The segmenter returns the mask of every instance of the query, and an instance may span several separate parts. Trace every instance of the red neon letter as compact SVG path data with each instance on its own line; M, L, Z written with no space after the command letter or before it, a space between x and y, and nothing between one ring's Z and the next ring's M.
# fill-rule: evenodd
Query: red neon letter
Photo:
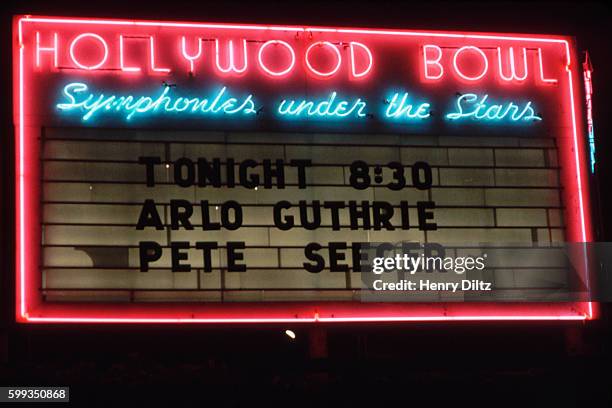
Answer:
M70 56L74 64L78 67L82 69L89 70L94 70L99 68L107 61L108 55L108 46L105 41L102 37L96 34L90 33L83 33L74 38L69 48ZM77 44L80 40L87 37L93 38L98 41L102 45L104 49L104 53L102 58L99 63L91 65L85 65L79 62L76 57L74 52Z
M513 81L511 80L523 81L527 78L528 74L527 55L527 51L525 47L522 48L523 70L523 75L519 77L516 72L515 59L514 51L512 45L509 49L508 63L510 67L510 76L505 76L503 68L501 47L497 47L499 72L500 78L504 81Z
M456 73L463 79L469 81L475 81L479 80L484 77L488 70L488 61L486 56L482 50L477 47L473 46L463 46L456 51L453 58L453 65ZM481 56L484 63L483 69L481 73L475 76L469 76L462 73L458 66L458 58L460 54L469 50L474 51Z
M141 71L141 68L137 67L126 67L124 61L125 61L124 50L124 39L123 35L120 35L119 40L119 46L120 66L121 70L125 72L137 72Z
M155 62L155 56L154 37L152 36L149 37L150 41L150 64L151 70L155 72L167 73L171 72L169 68L160 68L156 67Z
M442 52L441 48L435 45L424 45L423 48L424 74L426 80L435 80L439 79L443 76L444 72L444 68L440 63L442 56ZM437 56L432 59L428 58L428 50L434 50ZM438 70L438 74L430 74L430 66L435 66Z
M320 41L314 43L309 46L306 52L305 59L306 64L309 70L318 76L325 77L329 77L335 74L339 69L341 65L342 58L340 52L336 46L330 42L326 41ZM336 56L337 62L336 66L331 70L327 72L318 71L312 66L309 59L311 51L316 46L320 46L318 47L326 46L333 50Z
M286 42L278 40L270 40L263 44L259 50L258 55L258 61L261 68L267 73L273 76L281 77L287 74L294 68L296 59L294 51L290 45ZM291 61L287 68L281 71L274 71L267 67L267 66L263 61L263 55L264 49L272 44L285 46L289 50L291 58Z
M190 66L190 70L189 72L193 74L194 72L194 60L199 59L202 53L202 43L200 38L197 38L198 50L196 54L194 55L190 55L187 53L186 46L186 40L185 36L182 36L181 41L181 53L183 57L189 61Z
M242 39L243 49L243 65L241 68L237 68L235 64L235 57L234 52L233 41L229 39L228 46L228 55L227 59L228 63L227 69L220 66L220 57L219 40L215 38L215 56L216 66L219 71L223 73L229 73L234 72L238 74L243 74L246 70L248 65L247 54L247 44L246 39Z
M36 35L36 67L40 67L40 52L53 52L53 64L54 68L58 68L58 37L57 32L53 34L53 47L40 47L40 34L37 30Z
M544 73L543 67L542 50L541 48L538 48L538 52L539 66L540 79L543 83L548 84L555 84L559 81L556 79L545 78Z
M350 50L351 68L351 75L355 78L360 78L366 76L370 72L372 68L373 60L372 54L368 47L362 43L356 42L350 42L349 45ZM365 69L360 72L357 72L356 67L355 47L360 48L365 51L368 59L367 66Z

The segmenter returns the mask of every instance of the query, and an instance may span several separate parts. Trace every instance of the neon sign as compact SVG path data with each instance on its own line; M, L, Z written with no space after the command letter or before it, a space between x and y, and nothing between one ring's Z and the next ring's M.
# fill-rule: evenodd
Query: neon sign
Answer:
M89 88L86 83L74 82L64 86L62 93L66 101L56 104L57 109L65 113L79 112L83 121L88 121L95 116L112 114L124 116L127 121L136 116L147 116L153 114L176 114L199 115L222 114L226 116L242 115L249 116L257 114L253 93L241 99L232 96L225 85L208 98L176 96L171 94L171 86L165 85L160 93L152 96L120 95L88 92ZM543 120L535 113L531 100L522 106L511 102L500 104L487 104L489 95L480 96L470 93L458 97L456 101L456 112L446 114L446 119L453 120L468 118L478 121L536 122ZM298 99L282 99L275 110L282 117L306 118L310 117L343 119L351 117L366 118L367 101L361 97L353 99L340 99L337 92L333 90L324 100ZM390 100L383 101L387 104L383 118L392 119L423 120L431 118L432 103L428 102L417 104L410 103L408 92L399 93L395 92Z
M480 121L500 121L506 119L511 122L541 121L543 119L535 114L531 100L521 107L513 102L502 104L487 104L488 95L479 96L475 94L469 93L458 97L456 101L456 112L447 114L446 118L452 120L457 120L465 118L470 118Z
M164 55L166 62L160 62L160 39L158 35L152 34L145 37L120 34L116 40L94 32L81 33L73 38L60 36L57 32L53 33L50 41L37 30L34 50L37 68L42 66L42 60L51 57L53 67L89 71L103 71L109 73L141 72L143 66L148 66L149 73L168 74L174 71L186 71L196 75L196 61L203 60L211 62L216 73L221 76L247 74L255 64L260 72L267 74L274 78L282 78L294 71L296 67L296 49L301 48L285 40L273 39L263 42L242 38L220 38L206 39L199 37L188 37L184 35L171 40L176 43L168 46L179 51L170 55ZM343 67L349 77L353 79L365 78L371 73L374 62L374 55L369 46L363 42L351 41L345 45L324 41L311 43L303 52L302 61L307 72L320 79L328 79L336 76ZM282 69L271 68L266 56L271 49L271 45L280 46L288 52ZM126 66L125 61L134 53L139 59L143 46L148 58L141 62L140 66ZM331 53L334 62L330 68L318 68L317 64L324 53ZM110 55L118 55L118 62L111 61ZM203 46L203 43L212 44L212 48ZM94 61L89 63L83 61L91 59L93 54ZM142 44L141 39L146 39L147 45ZM62 54L65 49L69 50L68 55ZM47 42L53 46L42 45ZM250 63L252 58L257 64Z
M278 113L282 116L291 116L296 117L303 116L334 117L341 118L353 115L357 117L362 118L366 116L366 103L360 98L352 100L337 100L337 92L333 91L326 100L317 102L310 100L299 100L285 99L280 102L278 109Z
M260 41L243 37L209 38L182 35L169 38L156 34L134 37L125 32L113 38L102 33L84 32L74 36L63 36L56 32L43 34L36 30L34 53L37 67L41 67L44 60L50 60L53 67L87 71L103 71L107 74L141 72L143 67L148 66L149 73L166 74L176 71L197 74L203 69L202 64L195 64L201 60L211 64L215 73L221 76L250 74L254 69L277 79L285 78L300 67L316 78L326 80L338 77L342 71L350 79L363 79L371 76L378 56L369 43L362 41L313 41L302 45L279 38ZM471 44L452 49L435 44L425 44L420 47L420 63L424 81L441 81L450 76L468 83L479 83L493 77L507 83L520 84L531 78L536 85L556 85L559 78L549 77L542 48L505 46L497 46L492 49ZM286 50L282 68L271 68L268 58L271 44ZM137 66L126 66L125 61L130 58L142 58L143 52L148 56ZM306 36L308 29L292 28L298 39ZM319 66L322 59L328 59L328 64L323 67ZM116 54L118 59L110 58Z
M239 68L235 60L236 58L236 54L232 39L228 41L228 56L227 67L222 67L220 60L220 54L219 39L215 39L215 61L216 67L221 73L228 74L228 73L243 74L247 69L248 65L247 42L245 39L242 39L242 56L241 54L242 62L242 66Z
M585 89L586 111L587 119L586 117L587 128L587 132L589 148L590 168L591 173L595 173L595 165L596 161L595 154L595 142L594 133L592 99L593 92L592 77L592 73L593 71L591 63L587 52L583 66L583 76Z
M499 46L492 50L471 45L467 45L454 49L446 50L435 44L426 44L421 47L423 80L432 82L443 80L449 72L458 79L470 83L478 83L492 75L496 77L503 82L511 82L517 84L523 83L530 76L530 72L534 75L536 71L535 67L529 70L529 63L528 52L536 51L534 58L537 59L538 76L533 76L533 81L537 85L554 85L559 81L555 78L549 78L545 76L544 60L541 47L534 49L522 47L520 51L522 66L519 71L519 58L515 56L514 46L503 48ZM494 64L492 70L490 60L497 60L498 64ZM450 61L444 62L446 57L450 57ZM509 54L504 58L504 53ZM507 71L511 71L508 76ZM497 71L493 72L496 67Z
M295 53L293 49L287 42L278 40L270 40L263 44L260 48L258 54L258 61L261 68L268 74L274 77L282 77L286 75L291 72L295 65L296 60ZM284 47L290 54L290 62L285 69L277 70L270 69L264 61L264 51L271 45L280 45Z
M72 82L64 86L62 93L66 102L57 103L56 108L65 113L78 112L84 122L96 116L114 114L122 116L129 120L136 116L147 116L153 114L176 114L201 115L222 114L228 116L241 115L250 116L258 113L252 93L241 99L232 96L225 85L208 98L176 96L171 94L171 86L165 85L159 94L151 96L120 95L88 92L89 88L84 82ZM275 110L282 117L307 118L311 117L340 119L352 117L360 119L367 117L367 103L364 98L340 99L335 90L324 100L297 99L282 99ZM534 111L531 101L521 106L512 102L501 104L487 104L489 95L480 96L470 93L458 97L456 103L456 112L448 113L445 118L452 120L468 118L478 121L537 122L543 120ZM414 104L410 102L408 92L395 92L390 100L383 101L387 104L384 114L385 119L423 120L431 118L431 103L425 102Z
M390 101L388 101L388 106L385 112L385 116L389 118L421 119L426 119L430 117L430 111L431 103L423 103L416 105L410 104L408 100L409 96L407 92L403 92L401 99L399 93L394 93Z
M432 121L448 130L450 121L477 121L487 133L503 126L487 126L502 122L531 124L556 138L563 189L565 240L585 243L592 239L585 147L583 142L581 110L576 100L581 82L571 38L562 36L347 28L194 23L20 16L14 22L15 122L17 148L16 194L17 246L16 250L17 318L20 322L165 323L431 321L498 320L588 320L597 316L593 303L518 305L399 305L392 308L346 302L259 304L229 308L224 305L176 305L173 309L158 303L131 305L130 312L118 304L56 304L51 307L42 300L40 264L41 254L39 144L41 126L65 125L71 114L82 120L69 125L79 126L111 115L147 127L146 116L172 117L205 116L193 106L211 109L205 115L232 118L252 117L256 109L265 104L274 117L301 118L362 118L372 112L382 112L382 122L401 128L404 123ZM175 89L156 88L164 80L180 83L176 89L189 89L189 95L178 94ZM194 90L215 87L215 91L192 102ZM354 134L375 121L362 121L356 126L341 129ZM59 100L48 89L62 89L70 84ZM410 131L401 134L402 142L419 137ZM135 83L141 89L160 89L152 95L137 92ZM411 101L411 95L427 95L424 101ZM526 127L520 127L521 137L530 137ZM292 126L292 121L275 120L283 126ZM380 128L367 129L374 138ZM441 109L452 103L451 112ZM384 95L381 88L395 90ZM315 123L324 127L328 120Z
M68 102L56 104L58 110L67 112L76 111L82 114L82 120L86 121L99 114L112 112L122 114L128 120L137 115L156 113L214 114L221 113L227 115L233 115L237 114L250 115L257 114L252 94L241 100L230 96L226 87L223 87L210 98L189 97L173 97L170 93L171 86L164 86L163 90L157 97L126 95L109 95L88 93L88 86L83 83L71 83L64 86L63 93Z

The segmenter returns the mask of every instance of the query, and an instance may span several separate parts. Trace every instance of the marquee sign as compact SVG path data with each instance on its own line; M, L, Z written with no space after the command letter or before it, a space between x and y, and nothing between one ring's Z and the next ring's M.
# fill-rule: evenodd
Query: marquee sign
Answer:
M580 67L572 40L561 36L114 20L19 16L14 21L14 104L17 144L17 320L23 322L172 322L177 323L500 320L581 320L594 318L593 303L485 304L455 303L394 304L355 302L355 272L359 272L360 242L393 240L452 241L468 232L474 241L587 242L592 241L581 101Z

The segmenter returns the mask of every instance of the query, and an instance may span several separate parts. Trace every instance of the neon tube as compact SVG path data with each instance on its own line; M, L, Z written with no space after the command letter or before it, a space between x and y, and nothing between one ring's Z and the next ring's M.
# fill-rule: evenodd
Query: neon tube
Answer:
M223 73L229 73L233 72L237 74L241 74L245 72L248 66L247 45L246 39L242 39L243 51L243 66L240 68L236 67L235 62L233 40L228 40L228 67L226 68L221 67L220 62L220 57L219 40L215 38L215 58L216 66L219 71Z
M272 76L281 77L287 75L293 69L295 65L296 59L295 53L293 49L287 42L279 40L271 40L264 43L260 48L258 52L258 58L259 66L267 73ZM277 71L272 70L265 64L263 59L264 51L268 46L273 44L276 45L281 45L285 47L289 52L291 57L291 61L288 66L285 70Z
M595 153L596 151L595 144L593 116L592 97L593 93L592 76L593 71L588 54L586 53L585 61L583 64L583 77L585 89L586 117L587 115L587 133L589 148L590 170L592 174L595 172L595 166L596 162Z
M142 68L138 67L129 67L125 66L124 59L124 39L123 35L119 35L119 46L120 52L119 50L120 60L120 67L122 71L127 72L140 72Z
M444 72L444 68L440 63L442 56L442 51L440 47L435 45L431 45L427 44L429 45L424 45L422 49L423 51L424 75L426 79L431 80L435 80L439 79L443 76ZM429 69L430 65L436 66L439 71L439 75L429 75ZM437 56L433 59L429 59L427 51L431 49L436 50Z
M194 61L200 58L202 53L202 42L200 38L197 38L198 50L196 54L195 55L191 55L187 53L186 46L186 37L182 35L181 40L181 51L182 55L185 59L189 61L190 67L189 72L193 74L194 72Z
M152 71L157 72L164 73L168 73L172 70L168 69L170 68L156 67L155 58L155 52L154 37L150 35L149 39L150 45L150 67Z
M477 47L473 46L463 46L456 51L453 58L453 65L456 74L466 81L475 81L479 80L484 77L488 70L488 60L484 52ZM459 55L464 52L469 50L475 51L482 57L484 62L484 66L482 71L479 75L473 76L468 76L462 73L459 68L457 63Z
M53 67L56 68L58 67L58 34L56 33L53 34L53 47L40 47L40 34L37 30L36 35L36 67L40 67L40 52L46 52L53 51Z
M239 113L246 115L252 115L256 113L253 96L249 95L241 101L234 97L228 96L226 87L222 87L212 98L193 97L195 98L177 97L170 95L170 87L165 86L158 96L110 95L88 93L88 86L83 83L69 83L64 87L63 94L68 102L56 104L57 109L65 112L76 111L80 114L84 113L81 120L86 121L99 114L123 114L128 121L136 115L159 113L168 114L166 113L207 114L214 114L221 113L227 115L233 115Z
M568 40L547 36L530 36L453 33L417 31L320 28L289 27L258 25L234 25L169 22L134 21L31 17L24 17L17 20L19 35L19 47L17 51L19 67L15 67L19 75L18 88L18 139L18 174L19 192L18 196L19 222L18 240L19 246L17 257L19 261L18 314L23 321L60 322L68 317L46 312L48 316L31 316L30 301L27 297L26 286L26 273L30 267L26 262L25 254L27 250L26 242L30 245L25 211L26 203L30 202L29 192L25 188L25 139L30 140L29 123L25 123L26 118L24 101L30 89L26 83L24 69L25 60L30 61L24 54L22 25L29 23L52 24L83 24L91 26L109 25L120 27L164 27L187 28L213 28L233 30L308 32L328 32L350 34L368 34L378 36L451 38L460 39L491 39L505 41L523 41L535 44L563 44L566 50L569 96L571 116L571 131L573 147L578 147L578 127L576 121L576 111ZM588 314L584 315L564 309L559 311L559 315L552 313L539 313L532 315L509 308L493 315L468 314L457 317L451 317L427 314L420 316L386 316L373 317L356 313L346 317L332 318L336 321L402 321L403 317L417 321L461 320L582 320L594 318L594 310L592 302L588 302ZM580 158L579 149L575 148L572 162L566 163L576 168L575 174L577 185L576 194L579 204L578 217L570 222L575 223L583 242L589 239L585 209L585 200L582 181L583 162ZM140 321L155 322L178 321L178 319L167 319L152 317L145 317ZM542 62L540 57L540 78L557 84L557 79L544 78ZM69 322L87 322L89 318L76 316ZM314 319L321 322L328 321L328 317L319 317ZM126 321L135 320L130 318L116 320ZM220 318L219 321L233 321Z
M543 83L548 84L555 84L559 81L556 79L545 78L544 74L542 56L542 49L538 47L538 53L539 69L540 79ZM568 56L568 66L569 64L569 58Z
M108 57L108 46L105 40L100 36L96 34L92 33L84 33L77 36L71 43L69 50L70 56L73 63L78 67L82 69L89 70L94 70L100 68L107 61ZM103 46L104 52L103 58L101 60L98 64L90 65L86 65L82 64L76 59L74 51L75 47L79 41L86 37L90 37L96 39Z
M326 78L332 76L339 70L341 65L342 59L341 53L335 45L328 41L319 41L310 45L307 49L305 55L305 61L308 68L311 72L318 76ZM331 70L327 72L320 71L315 69L311 64L309 58L310 58L310 54L314 47L321 47L326 46L333 50L336 57L337 62L335 67Z
M514 50L512 46L509 49L509 56L510 76L504 75L502 63L502 56L501 47L497 47L498 59L498 65L500 78L504 81L511 81L515 80L520 81L524 81L528 77L528 73L527 54L526 48L522 47L523 55L523 76L518 76L516 73Z
M508 103L504 105L500 104L493 104L489 106L487 103L488 95L486 94L479 98L477 94L469 93L458 97L456 103L456 112L450 113L446 115L447 119L455 120L467 118L471 118L475 120L496 121L509 120L510 122L541 121L541 117L535 114L531 101L527 102L522 108L513 102Z
M371 71L373 62L373 56L369 48L365 45L359 42L351 41L349 44L350 55L351 67L351 73L353 78L360 78L364 77ZM355 47L359 48L365 51L368 57L368 61L367 68L361 72L357 72L355 64L356 58L355 51Z

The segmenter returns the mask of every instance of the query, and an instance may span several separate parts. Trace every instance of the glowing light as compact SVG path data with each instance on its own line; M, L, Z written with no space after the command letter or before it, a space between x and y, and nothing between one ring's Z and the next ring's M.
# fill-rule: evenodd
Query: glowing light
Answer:
M484 52L477 47L473 46L463 46L456 51L453 58L453 66L457 74L463 79L467 81L475 81L479 80L484 77L488 70L488 60ZM467 51L474 51L479 54L482 58L484 63L483 69L481 73L475 76L468 76L461 72L458 65L458 59L460 55Z
M595 165L596 161L595 154L595 144L593 120L592 97L593 93L592 76L593 69L587 52L586 52L585 61L583 64L583 74L585 90L586 113L587 119L587 134L589 146L590 169L591 173L595 173Z
M54 68L58 68L58 33L53 33L53 47L40 47L40 34L37 30L36 35L36 67L40 67L40 52L53 52L53 64Z
M154 38L155 37L151 36L149 38L150 45L149 50L150 48L150 67L153 72L168 73L171 71L169 68L156 67L155 51Z
M522 48L523 56L523 75L519 77L516 73L515 59L514 50L512 46L509 49L509 56L510 76L505 76L503 68L501 47L497 47L498 56L498 60L499 74L501 79L505 81L513 81L511 80L523 81L527 78L528 74L527 53L525 46Z
M220 63L220 57L219 40L215 38L215 56L216 66L219 71L223 73L229 73L233 72L237 74L243 74L247 69L248 65L247 48L247 44L246 39L242 39L243 51L243 66L240 68L236 67L235 62L233 40L228 40L228 64L227 68L223 68Z
M430 117L430 103L422 103L418 105L414 105L408 102L408 93L404 93L399 101L400 95L399 93L395 93L391 99L385 112L385 116L389 118L421 119L425 119Z
M129 67L125 66L124 58L124 39L123 35L119 35L119 46L120 50L119 54L120 58L120 67L122 71L127 72L140 72L142 68L138 67Z
M188 60L190 65L190 69L189 71L190 73L194 73L194 61L200 58L202 53L202 42L200 38L197 38L198 50L196 54L195 55L191 55L187 53L186 46L186 37L182 35L181 40L181 52L183 57Z
M440 63L442 56L442 51L440 47L435 45L424 45L423 48L424 75L427 80L435 80L439 79L443 76L444 72L444 68ZM436 66L440 72L436 75L431 75L429 70L431 66ZM433 59L428 58L428 50L436 50L437 56Z
M487 105L488 94L479 98L477 94L468 93L458 97L456 103L457 112L447 114L446 118L453 120L467 118L471 118L476 120L495 121L508 120L512 122L527 121L541 121L540 117L536 115L530 101L521 108L516 104L512 102L505 105L499 104ZM468 111L464 111L467 107Z
M199 23L191 22L167 22L148 20L129 20L59 17L26 16L20 19L19 23L38 23L73 24L118 26L139 27L161 27L184 28L203 28L259 31L320 32L375 35L405 37L432 37L462 39L487 39L511 41L520 41L563 44L566 40L547 36L535 36L512 34L475 34L463 32L425 31L395 30L350 28L310 27L246 24Z
M24 321L39 323L138 323L194 323L198 324L203 323L208 323L212 324L221 323L251 324L264 323L313 323L317 321L313 318L309 317L303 318L299 317L271 318L247 318L219 317L191 318L187 317L167 318L158 318L144 317L140 318L118 317L63 317L59 316L55 317L35 317L25 316Z
M337 92L333 91L330 95L328 99L323 101L317 102L309 100L302 100L300 101L283 99L279 105L278 112L281 116L290 116L297 117L301 116L314 117L318 117L343 118L354 114L357 118L362 118L367 115L364 111L367 103L358 98L352 101L344 100L336 101Z
M573 136L573 147L576 182L577 182L576 186L578 199L580 220L580 242L590 242L590 230L587 238L586 215L584 201L584 193L582 185L583 183L581 171L584 167L579 153L578 134L576 120L576 108L574 96L574 91L572 75L570 68L570 59L569 45L566 41L565 45L566 49L566 54L568 59L566 69L568 76L570 101L572 108L570 111L571 113Z
M305 61L308 68L311 72L318 76L323 77L329 77L335 74L340 68L342 60L341 53L335 45L328 41L319 41L312 44L307 48L305 56ZM334 53L336 57L337 62L335 67L331 70L327 72L320 71L314 68L310 62L310 54L314 47L321 47L323 46L329 47Z
M367 46L363 44L358 42L353 41L349 43L350 56L351 66L351 73L353 78L360 78L364 77L371 71L373 63L373 58L372 54L370 50ZM363 70L361 72L357 72L356 65L356 60L355 47L359 48L365 51L368 57L367 67Z
M94 70L100 68L107 61L108 55L108 46L105 40L100 36L96 34L92 33L84 33L77 36L72 42L69 49L70 56L74 64L78 67L82 69L89 70ZM93 38L97 40L103 46L104 52L103 57L98 64L90 65L86 65L82 64L76 59L75 55L74 50L79 41L88 37Z
M571 124L562 135L570 140L573 148L563 164L576 184L569 184L570 192L579 199L567 203L572 216L568 216L568 238L585 241L590 238L590 218L587 210L589 198L587 192L582 189L585 166L580 154L581 138L578 106L574 97L574 84L570 62L570 47L566 39L558 36L532 36L513 34L474 34L462 32L438 32L344 28L331 28L234 24L218 24L76 18L37 17L23 16L15 21L19 33L14 68L19 75L16 131L18 139L18 173L16 179L19 188L17 196L18 222L16 257L17 288L16 305L18 321L33 323L178 323L219 323L344 322L371 322L484 321L525 321L529 320L580 321L596 318L595 304L589 301L585 307L579 303L535 305L529 310L513 305L493 306L490 313L479 308L460 307L453 311L445 307L430 307L426 310L393 313L373 307L366 313L329 304L325 313L300 312L297 308L283 306L282 311L287 313L278 318L277 309L270 307L254 312L237 312L238 317L230 314L225 310L194 317L192 306L174 311L162 307L152 309L136 304L133 312L127 313L119 305L81 305L77 308L67 305L56 305L52 308L38 302L36 278L38 270L35 262L30 262L30 256L36 249L35 231L38 220L34 204L37 196L28 170L37 157L32 151L30 144L37 136L26 111L37 97L28 79L34 59L24 55L24 51L29 46L24 42L23 29L38 23L59 27L95 27L141 31L160 28L181 31L188 28L220 29L253 32L306 32L368 35L382 39L389 37L400 39L427 38L440 38L464 41L468 39L524 42L534 46L544 44L564 46L567 61L566 76L558 80L548 78L549 83L563 84L562 107L571 113ZM540 57L540 79L544 78ZM322 306L312 305L315 310Z
M228 96L226 87L221 88L211 99L199 98L174 97L169 95L171 88L166 86L158 96L143 96L123 95L123 96L88 93L88 86L83 83L68 83L62 91L68 102L56 104L57 109L68 112L75 110L83 114L82 120L86 121L100 113L108 113L125 114L125 119L129 120L136 115L142 115L148 113L174 113L197 114L214 114L221 113L227 115L234 115L240 113L248 116L256 113L253 96L249 94L241 103L237 98Z
M295 65L296 59L295 53L292 47L287 42L279 40L270 40L263 44L260 48L258 54L258 58L259 66L267 73L272 76L281 77L286 75L293 69ZM268 46L273 44L284 46L289 52L291 57L291 61L288 67L284 70L278 71L274 71L267 67L263 60L264 51Z
M296 333L291 330L287 329L286 331L285 329L285 334L290 338L293 340L297 339L296 338Z
M17 259L19 275L16 281L19 282L17 296L19 318L27 320L28 314L27 310L26 291L26 240L25 209L25 202L26 198L25 191L25 149L24 142L25 144L24 89L24 47L20 46L19 49L19 114L18 135L19 139L18 146L18 183L19 187L18 204L19 214L18 249ZM23 44L22 19L19 19L19 45Z
M535 315L531 316L527 315L516 316L510 315L462 315L460 316L382 316L372 317L366 316L319 318L318 321L323 322L428 322L469 321L529 321L554 320L561 321L565 320L572 321L582 321L587 319L588 317L584 315Z
M545 78L544 73L543 65L542 50L541 48L538 48L539 73L541 82L547 84L555 84L559 81L557 79ZM569 60L568 63L569 65Z
M353 315L322 317L315 312L312 317L249 318L225 317L206 317L202 318L192 317L176 317L172 318L154 317L102 317L92 316L74 317L56 316L40 317L24 316L23 321L38 323L195 323L242 323L246 324L253 323L301 323L378 322L441 322L464 321L583 321L591 318L584 314L554 314L512 315L496 314L492 315L480 314L452 315L433 314L415 315L379 316L365 315Z

